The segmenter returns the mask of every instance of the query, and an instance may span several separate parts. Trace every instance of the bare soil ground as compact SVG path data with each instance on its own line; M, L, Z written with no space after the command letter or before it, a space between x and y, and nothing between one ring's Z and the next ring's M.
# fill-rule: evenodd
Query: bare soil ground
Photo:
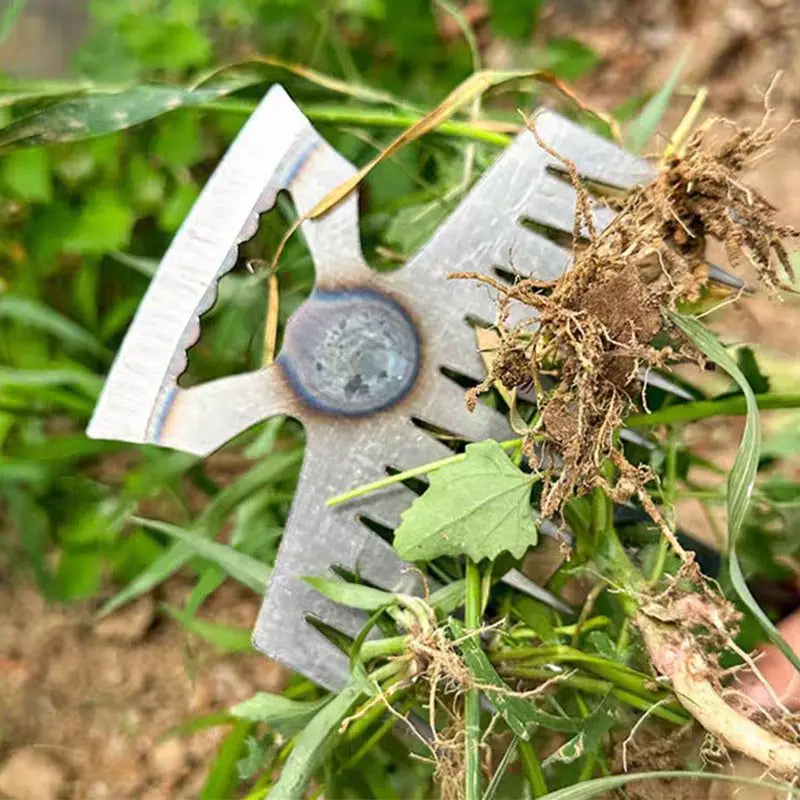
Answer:
M180 605L188 585L177 579L161 589L158 597L145 600L96 627L90 608L48 609L34 588L0 568L0 794L13 800L72 798L195 798L223 730L214 729L183 738L162 738L171 728L190 717L223 709L259 690L278 691L287 677L280 667L257 655L227 656L188 638L175 623L160 618L156 610L159 599ZM778 69L786 73L774 96L781 122L800 115L800 4L794 0L722 0L639 3L632 0L571 0L549 6L535 36L573 36L593 47L604 60L599 70L579 87L599 107L615 107L636 90L656 89L685 45L693 44L687 72L689 82L706 83L710 90L709 111L756 123L763 112L763 92ZM797 390L800 380L796 360L799 312L797 301L778 302L765 296L753 298L714 319L714 325L727 341L748 340L767 357L774 380L783 391ZM787 223L800 224L800 130L789 131L772 158L759 164L754 174L756 186L780 206ZM691 443L725 466L732 462L741 422L734 420L691 426ZM202 612L218 621L250 626L257 610L257 600L233 586L225 586ZM487 65L501 67L526 56L503 41L483 41ZM707 521L689 504L679 510L682 525L698 534L708 530ZM678 97L662 131L667 137L688 104L689 97ZM469 17L479 26L489 10L485 2L468 2ZM647 797L677 797L675 786L660 795L653 786ZM718 800L731 795L721 785L708 795ZM748 788L747 798L771 800Z

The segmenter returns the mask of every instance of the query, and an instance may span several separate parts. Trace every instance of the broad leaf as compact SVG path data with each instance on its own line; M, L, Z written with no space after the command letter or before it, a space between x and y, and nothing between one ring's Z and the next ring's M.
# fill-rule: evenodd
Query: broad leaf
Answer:
M744 431L734 464L728 476L727 495L728 541L728 560L732 585L743 603L758 621L769 638L800 672L800 658L787 643L761 608L749 590L737 554L736 547L748 509L758 466L761 433L759 412L756 397L747 379L735 361L713 334L694 318L672 313L670 318L703 354L727 372L737 383L745 396L747 411Z
M270 800L296 800L304 796L305 788L316 770L320 765L329 747L333 742L342 720L362 695L361 688L352 685L347 687L334 697L318 712L297 738L290 755L285 764L278 781L269 793Z
M530 487L536 478L517 469L497 442L487 441L467 446L465 459L430 474L430 487L402 516L402 522L395 535L395 548L403 558L411 560L428 560L441 556L466 554L476 563L485 558L493 559L506 549L519 559L537 540L537 532L530 506Z

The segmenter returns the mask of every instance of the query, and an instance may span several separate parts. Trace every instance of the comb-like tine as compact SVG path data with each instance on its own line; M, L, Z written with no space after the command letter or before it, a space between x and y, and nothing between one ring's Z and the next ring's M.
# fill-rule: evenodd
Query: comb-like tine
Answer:
M566 249L518 224L510 242L499 244L494 255L495 264L523 277L533 276L543 281L555 280L563 276L571 262L571 255Z
M219 379L186 389L177 388L162 399L151 423L147 441L202 456L209 454L248 428L270 416L281 413L303 417L286 383L279 365L273 364L260 370Z
M717 265L708 262L707 266L709 281L738 291L743 290L747 290L747 285L741 278L728 272Z
M640 379L645 386L652 386L672 395L688 401L695 400L694 396L685 389L673 381L657 372L651 370L640 373Z
M610 141L599 136L550 110L542 109L535 113L534 120L538 134L544 143L560 155L572 161L583 178L601 184L623 189L650 181L655 175L655 168L644 160L622 149ZM548 155L548 166L563 172L564 166L561 161ZM522 135L533 137L533 133L527 132Z
M482 441L486 439L505 440L513 435L505 415L479 401L472 413L467 409L465 401L465 390L443 375L439 375L433 382L424 398L426 403L416 411L416 416L428 423L439 427L469 441Z

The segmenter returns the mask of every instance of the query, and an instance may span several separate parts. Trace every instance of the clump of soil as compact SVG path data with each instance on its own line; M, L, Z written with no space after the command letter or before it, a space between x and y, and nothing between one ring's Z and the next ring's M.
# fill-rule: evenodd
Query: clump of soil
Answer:
M606 202L619 213L602 233L593 222L590 197L573 164L540 139L533 119L528 126L541 147L563 163L577 192L573 268L553 283L524 278L509 286L475 273L455 273L453 277L477 279L490 284L501 292L496 324L502 342L487 380L467 395L467 406L474 407L477 394L498 381L508 389L533 387L540 413L525 434L526 453L535 466L547 466L540 510L546 518L558 514L569 499L601 486L614 501L625 502L635 493L663 530L663 521L643 490L655 477L649 467L634 467L626 459L614 438L627 412L636 408L643 389L642 378L648 370L664 368L679 358L703 362L700 356L667 318L680 302L696 300L709 280L705 255L708 236L722 241L733 269L744 257L753 264L762 283L773 293L784 287L781 271L792 274L783 239L798 236L798 230L777 223L775 206L741 180L743 170L771 147L778 133L768 125L768 112L758 128L741 128L725 120L713 120L690 135L682 150L665 159L654 182ZM535 327L506 325L513 301L535 309ZM545 444L560 457L556 468L536 462L536 444ZM609 460L617 469L617 480L611 485L602 468ZM654 339L663 332L671 344L654 345Z

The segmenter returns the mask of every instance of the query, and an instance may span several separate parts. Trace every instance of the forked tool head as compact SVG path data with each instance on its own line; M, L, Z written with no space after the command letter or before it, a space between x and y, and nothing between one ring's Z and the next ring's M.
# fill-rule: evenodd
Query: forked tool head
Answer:
M453 374L479 380L483 370L468 317L492 321L496 304L483 285L446 279L453 269L491 274L499 269L546 279L562 275L571 255L552 241L523 227L526 221L568 233L574 225L575 193L555 169L561 166L525 131L498 159L426 245L399 271L385 275L369 269L361 253L356 192L319 219L304 221L301 228L315 262L315 290L288 322L280 355L270 367L185 389L177 385L189 348L199 336L201 314L213 304L219 279L236 263L238 245L256 233L259 215L274 206L278 191L287 190L301 216L356 170L324 141L279 86L272 87L217 168L165 256L117 356L88 431L90 436L160 444L203 456L267 416L283 412L299 419L307 429L306 455L272 579L254 634L255 646L327 687L341 687L348 674L347 658L307 622L312 616L352 637L362 628L363 615L327 600L302 581L303 576L328 574L338 566L388 590L415 591L419 581L377 531L391 531L414 496L401 484L343 507L326 508L325 499L385 475L387 470L413 468L451 453L431 431L444 430L463 440L511 437L505 417L482 403L470 414ZM545 111L537 116L538 133L550 146L573 161L583 177L621 189L652 177L651 166L553 113ZM561 602L529 582L522 588L557 606ZM609 223L613 212L600 205L595 212L599 228ZM521 587L519 573L508 581Z

